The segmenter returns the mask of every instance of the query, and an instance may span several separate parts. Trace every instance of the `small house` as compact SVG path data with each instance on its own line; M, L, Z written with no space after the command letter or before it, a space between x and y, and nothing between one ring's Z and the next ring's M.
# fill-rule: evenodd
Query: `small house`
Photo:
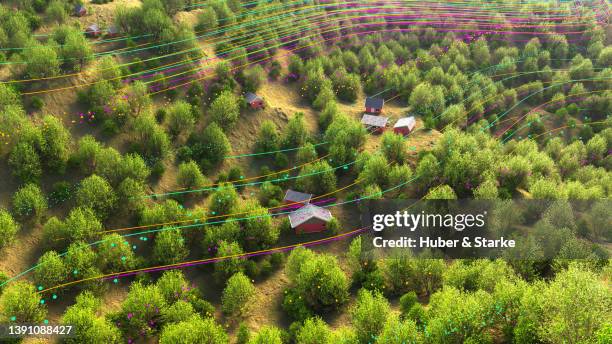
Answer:
M309 194L296 191L289 189L288 189L284 197L283 202L286 204L293 205L301 207L302 206L310 203L313 194Z
M110 38L111 38L119 36L119 31L118 27L113 25L113 26L108 27L108 28L106 31L106 36Z
M368 113L377 113L375 114L381 113L384 105L384 100L383 98L371 97L367 97L365 103L365 112Z
M245 95L245 100L248 105L253 109L260 109L264 107L263 99L255 94L248 91Z
M98 37L101 35L101 31L98 25L96 24L91 24L86 28L85 33L88 37Z
M416 126L416 122L415 117L411 116L409 117L400 118L395 124L393 129L395 133L400 134L405 136L412 132Z
M75 16L80 17L84 16L87 14L87 10L85 6L81 4L77 4L76 6L75 4L74 10L73 12Z
M329 210L310 204L308 204L303 207L289 214L290 227L295 230L296 234L303 233L313 233L320 232L325 230L328 222L332 220L332 216Z
M364 114L361 120L361 123L366 126L367 129L372 130L373 133L379 133L385 130L386 127L388 122L388 118L387 117Z

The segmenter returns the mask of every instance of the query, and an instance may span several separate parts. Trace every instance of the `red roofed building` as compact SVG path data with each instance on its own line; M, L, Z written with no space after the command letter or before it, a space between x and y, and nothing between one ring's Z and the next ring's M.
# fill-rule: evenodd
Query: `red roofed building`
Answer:
M291 227L295 230L296 234L303 233L311 233L320 232L325 230L328 222L332 220L332 216L329 210L311 204L307 204L301 208L289 214L289 219Z

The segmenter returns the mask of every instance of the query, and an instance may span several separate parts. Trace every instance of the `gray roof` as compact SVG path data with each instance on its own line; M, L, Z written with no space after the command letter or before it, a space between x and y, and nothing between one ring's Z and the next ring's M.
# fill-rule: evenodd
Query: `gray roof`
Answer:
M250 103L256 100L261 100L261 98L255 94L251 92L247 92L245 95L245 101L246 99L247 103Z
M394 128L403 127L407 127L411 130L415 127L416 123L416 121L414 117L412 116L408 117L401 118L395 123Z
M309 194L296 191L289 189L288 189L284 197L284 201L294 202L298 202L302 203L305 202L309 202L312 197L312 194Z
M371 108L382 109L384 104L384 99L375 97L367 97L365 103L365 107Z
M300 225L313 218L315 218L327 222L331 220L332 216L330 211L324 208L319 207L312 204L309 204L289 214L289 219L292 229Z
M361 120L361 123L367 125L367 126L378 127L385 127L388 121L388 117L379 116L364 114Z

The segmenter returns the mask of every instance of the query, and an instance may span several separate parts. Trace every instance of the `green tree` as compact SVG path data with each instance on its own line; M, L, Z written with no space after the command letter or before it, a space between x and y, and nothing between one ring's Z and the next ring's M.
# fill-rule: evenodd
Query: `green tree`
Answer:
M18 190L13 197L13 208L14 212L17 217L39 221L45 213L48 207L46 198L39 187L34 184L27 184Z
M351 318L357 332L358 337L362 343L367 343L380 334L390 313L390 309L389 302L385 299L383 295L378 292L372 292L365 289L361 289L358 294L355 305L351 309Z
M255 291L255 288L249 278L241 272L237 272L228 279L226 287L223 291L222 300L222 307L223 312L229 315L240 315L254 295Z
M325 160L320 160L301 168L300 173L296 182L297 187L307 192L315 194L324 194L333 191L336 187L337 180L332 167Z
M77 302L72 306L68 307L62 318L62 324L70 325L74 326L74 336L64 339L64 342L69 344L103 342L113 344L117 344L121 342L121 332L108 320L103 317L99 317L95 314L99 311L101 301L88 292L84 292L77 296Z
M213 318L206 318L202 319L196 315L188 320L168 325L163 328L159 340L160 344L171 344L183 342L197 344L228 344L229 340L228 336L221 325L216 324Z
M241 222L242 228L241 235L245 243L249 243L245 248L249 248L257 249L267 247L277 242L280 234L280 228L273 225L272 220L268 214L268 209L262 207L256 199L243 202L237 206L235 212L238 214L244 214L239 217L249 217Z
M30 78L40 78L56 76L59 72L59 65L60 65L56 51L52 47L40 44L36 44L33 48L28 50L27 53L22 54L22 56L26 65L25 70L25 74Z
M185 259L189 255L189 250L186 246L184 237L179 229L164 229L156 235L153 250L153 256L155 260L161 264L171 264L179 262Z
M224 91L213 101L209 109L212 120L226 131L232 128L236 122L239 116L239 106L237 97L231 91Z
M248 342L248 344L281 344L283 343L281 331L277 328L273 326L263 326Z
M192 106L188 103L182 100L180 100L175 103L167 110L166 120L169 128L172 134L177 135L190 129L195 125L195 119Z
M60 51L61 56L65 65L69 68L78 71L84 67L85 63L93 59L93 50L84 35L76 28L69 31L64 38Z
M207 32L211 32L217 27L218 23L218 19L216 14L214 10L209 7L204 7L200 13L198 13L197 19L197 23L195 28L198 32L206 30Z
M120 235L113 233L114 234L107 235L102 238L98 247L98 265L100 269L106 272L117 271L124 271L129 270L135 267L137 263L135 255L129 242L123 239Z
M82 180L76 192L76 199L78 203L93 210L100 219L106 219L115 208L117 199L113 190L109 183L103 178L96 175L93 175Z
M231 257L229 258L225 258L215 263L215 273L218 279L226 279L236 273L244 271L245 260L238 256L244 253L239 244L235 242L220 241L216 257Z
M21 182L26 183L30 183L38 181L42 174L42 170L41 161L37 151L30 143L24 142L19 142L12 150L8 162L14 176L20 179Z
M308 133L307 131L303 113L299 112L290 118L288 124L284 129L285 135L282 141L282 146L293 148L301 146L305 143L308 138Z
M218 186L211 196L209 206L212 215L216 216L220 216L230 214L232 210L237 204L238 196L232 184L228 183L223 183Z
M23 281L17 281L5 287L0 297L0 319L4 324L9 322L18 324L23 323L37 323L42 322L48 312L43 304L40 297L37 293L35 287L27 282Z
M19 224L14 220L10 213L0 207L0 249L4 247L13 242L16 234L20 228Z
M594 338L595 332L605 324L610 322L610 314L609 310L612 306L612 298L605 282L599 280L595 274L576 264L571 264L568 270L559 273L544 291L541 297L543 318L538 327L538 334L542 340L548 340L552 342L565 341L569 343L580 343Z
M210 183L208 179L203 175L198 166L193 160L188 162L182 163L179 166L177 176L177 184L182 188L189 190L195 190L200 189L204 187Z
M192 153L192 158L200 163L200 166L204 169L208 169L217 165L222 162L226 155L231 151L231 147L229 141L224 133L216 123L210 123L201 134L192 135L188 143L190 144Z
M244 91L249 92L256 92L266 80L266 73L261 65L258 64L249 68L244 71Z
M157 320L161 312L168 306L158 286L153 284L147 285L140 283L133 283L125 300L122 304L120 312L122 319L122 323L127 329L137 333L141 331L150 331L149 322Z
M45 143L42 150L42 155L47 166L48 166L53 170L63 172L70 154L70 146L71 136L68 130L64 126L58 118L48 115L43 118L42 129L41 129L43 138Z
M268 120L264 120L260 126L257 138L256 145L256 152L267 152L274 151L278 150L280 141L278 130L276 126L272 121Z
M385 322L384 326L381 331L379 336L376 339L376 343L384 344L405 343L418 343L422 342L422 337L418 330L417 324L412 320L401 320L396 316L390 316Z
M34 279L38 286L51 287L59 284L67 277L67 270L62 258L56 251L49 251L40 257L37 264L38 266L34 273Z
M385 156L389 162L393 162L399 164L403 164L405 160L406 156L406 147L404 139L402 136L391 132L386 132L382 138L382 146L381 148Z
M296 335L296 344L331 344L331 332L327 324L321 319L317 317L318 318L310 318L305 320L303 325L298 331Z
M288 260L286 267L287 274L297 293L309 307L316 311L336 308L345 302L348 298L348 291L349 283L345 274L338 266L337 260L333 256L327 255L314 255L310 250L294 250Z

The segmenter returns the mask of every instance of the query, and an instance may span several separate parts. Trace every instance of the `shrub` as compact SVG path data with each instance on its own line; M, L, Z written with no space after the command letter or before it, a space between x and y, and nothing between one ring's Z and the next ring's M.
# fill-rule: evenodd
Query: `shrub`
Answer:
M225 258L222 260L215 263L215 273L218 279L226 279L238 272L243 272L244 270L245 260L239 257L237 257L243 253L243 251L239 244L235 242L231 242L221 241L217 252L217 257L225 257L232 256L232 258Z
M331 332L328 326L322 319L318 318L308 318L304 323L298 331L296 337L296 344L309 344L330 343Z
M115 208L116 206L116 196L110 184L103 178L97 175L93 175L82 180L76 192L76 199L78 203L93 210L100 219L106 219Z
M20 227L18 223L16 223L12 216L5 210L0 208L0 249L9 244L13 242L14 238Z
M14 212L19 218L30 219L37 221L41 219L47 209L47 201L40 188L34 184L27 184L16 192L13 197L13 206Z
M228 336L224 330L223 327L215 323L214 318L203 318L195 316L187 320L178 323L170 324L164 327L160 335L159 344L171 344L181 342L199 344L228 344L229 342Z
M34 272L34 279L38 286L49 287L54 286L62 282L66 278L67 270L62 259L56 251L48 251L39 259L37 264L38 266Z
M400 309L403 316L407 315L411 308L418 302L418 298L415 292L411 291L401 296L400 301Z
M226 287L223 291L222 302L222 307L223 312L229 315L240 315L254 294L255 292L255 288L247 276L240 272L238 272L228 279Z
M294 250L290 256L286 267L288 276L299 296L303 298L308 307L316 311L321 311L326 309L335 308L344 303L348 298L348 292L349 282L344 272L339 268L335 257L328 255L314 255L307 250Z
M42 302L33 285L23 281L17 281L6 286L0 296L0 318L3 323L11 322L14 323L35 323L42 322L46 315L46 309Z
M171 264L179 262L185 259L189 255L189 250L185 243L185 240L180 229L173 229L165 228L157 234L154 241L153 254L154 259L161 264Z
M177 179L177 184L181 187L188 190L195 190L200 189L210 183L207 178L203 175L198 166L194 161L188 161L180 164L178 168Z
M358 336L361 342L365 343L379 335L383 328L390 312L390 305L383 295L378 292L372 292L365 289L361 289L358 294L355 305L351 309L351 318L356 330Z
M121 343L121 335L118 329L108 320L103 317L97 317L96 314L100 305L100 300L96 298L88 292L84 292L77 297L77 302L72 306L67 309L62 319L62 324L71 325L75 327L75 332L74 336L65 339L64 342L72 344L88 342L102 342L116 344Z
M381 332L376 338L376 343L384 344L403 343L420 343L422 340L421 335L418 330L416 323L412 320L401 320L396 316L392 316L387 319Z
M209 109L212 120L226 131L232 128L237 120L239 115L239 106L237 97L229 91L224 91L213 101Z
M248 343L251 344L281 344L283 343L281 331L277 328L272 326L263 326L256 335L251 338Z

